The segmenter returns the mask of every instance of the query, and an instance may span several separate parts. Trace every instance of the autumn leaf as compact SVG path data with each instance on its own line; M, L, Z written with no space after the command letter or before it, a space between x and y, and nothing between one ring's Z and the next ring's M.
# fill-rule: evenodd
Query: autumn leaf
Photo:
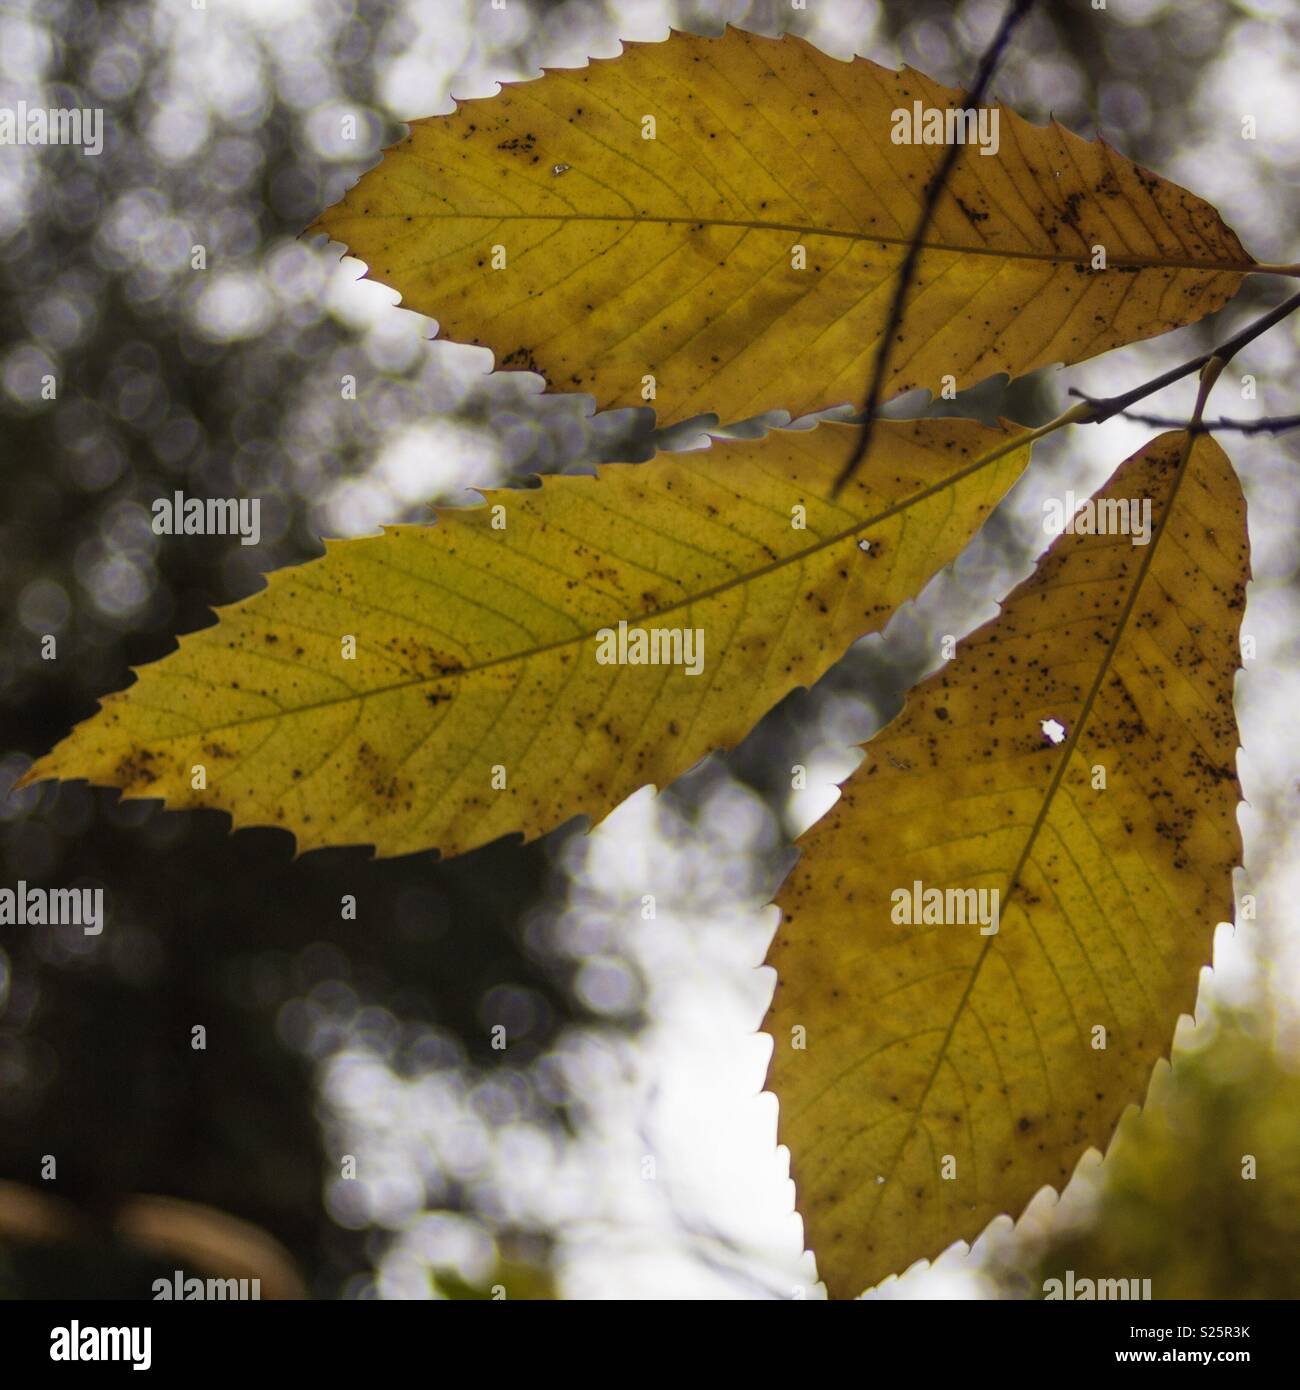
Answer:
M654 404L664 422L710 411L731 422L776 407L796 415L860 397L927 185L946 151L942 143L894 143L894 134L924 136L963 96L915 71L834 59L793 35L777 41L732 28L717 39L674 33L665 43L629 44L622 56L505 87L496 97L466 101L452 114L411 122L411 133L311 228L344 243L412 308L438 319L442 335L492 348L499 366L540 372L554 390L591 392L601 407ZM961 389L999 371L1019 375L1051 363L1069 363L1187 324L1223 306L1255 263L1208 203L1122 157L1110 147L996 107L985 110L984 145L962 151L931 223L883 387L883 399L919 385L938 394L948 374Z
M1207 435L1164 434L1127 462L1099 497L1112 503L1152 504L1147 546L1124 534L1062 536L997 617L962 644L955 659L912 692L901 715L872 741L834 808L801 839L802 854L778 898L782 919L769 960L779 979L766 1027L776 1041L770 1077L809 1241L832 1296L847 1296L979 1232L1000 1212L1017 1216L1042 1185L1062 1186L1088 1146L1104 1148L1126 1106L1142 1100L1155 1061L1168 1053L1178 1015L1191 1012L1216 923L1233 917L1231 874L1240 857L1233 687L1248 561L1244 500L1226 455ZM932 889L945 894L945 919L967 925L936 924L925 903Z
M329 542L323 559L272 575L267 590L221 611L219 624L189 635L31 769L26 779L83 778L179 808L214 807L229 812L236 825L271 824L293 831L301 847L371 843L385 856L437 847L451 855L517 831L534 838L578 813L601 818L640 785L668 783L712 750L736 743L786 692L811 682L957 555L1029 460L1020 431L951 420L881 423L878 467L833 502L827 499L853 427L831 424L635 465L606 465L596 477L553 477L534 490L489 490L485 506L439 509L436 526L391 526L379 537Z

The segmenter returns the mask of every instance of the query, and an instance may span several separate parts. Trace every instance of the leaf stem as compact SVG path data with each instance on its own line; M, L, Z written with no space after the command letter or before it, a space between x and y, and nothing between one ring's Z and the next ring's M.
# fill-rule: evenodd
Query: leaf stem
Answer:
M1204 408L1210 392L1227 363L1227 358L1215 353L1205 364L1200 373L1200 383L1189 429L1189 433L1193 434L1206 432L1202 421Z

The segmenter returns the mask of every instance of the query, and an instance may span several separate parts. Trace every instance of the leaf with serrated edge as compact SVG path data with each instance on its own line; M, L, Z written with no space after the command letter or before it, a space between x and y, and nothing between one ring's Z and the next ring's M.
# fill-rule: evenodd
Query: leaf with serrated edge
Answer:
M553 390L590 392L602 407L653 404L664 423L709 411L730 422L776 407L797 414L860 398L928 184L947 149L941 144L893 144L894 112L959 107L964 96L914 71L835 59L793 35L778 41L730 28L718 39L675 33L665 42L628 44L621 56L504 87L498 96L462 102L453 114L424 119L311 228L343 243L412 308L437 319L443 336L492 348L499 367L540 372ZM920 385L938 394L948 373L964 388L998 372L1020 375L1052 363L1072 363L1191 322L1222 307L1255 263L1210 204L1096 142L993 106L998 116L998 153L963 148L928 232L884 385L885 398ZM656 139L642 139L642 116L656 117ZM1096 247L1105 248L1107 269L1093 269ZM505 269L492 269L496 246L505 248ZM794 269L794 246L806 251L806 268Z
M83 778L183 807L222 808L239 824L271 824L293 831L301 848L367 842L385 856L435 848L451 855L517 831L532 839L580 812L599 819L644 783L667 784L713 749L733 745L788 691L810 683L958 554L1024 467L1029 451L1017 428L993 429L968 421L881 422L871 471L830 502L831 484L852 441L852 426L828 424L633 465L604 465L597 475L547 478L538 489L485 491L485 506L438 509L436 525L388 527L380 537L328 542L324 558L271 575L267 590L221 611L218 625L182 637L178 651L149 667L36 765L25 778ZM703 666L599 664L600 633L634 628L703 631ZM342 659L344 636L356 637L356 659ZM191 788L194 766L205 768L206 789ZM494 506L504 507L505 529L493 528Z
M1018 1216L1041 1186L1062 1187L1089 1146L1105 1147L1126 1105L1142 1101L1155 1061L1167 1055L1179 1014L1191 1013L1217 922L1233 919L1232 870L1240 861L1233 691L1248 565L1244 499L1225 453L1209 437L1166 434L1124 464L1100 498L1151 499L1152 541L1142 548L1123 535L1063 535L995 618L960 645L956 658L912 692L900 716L873 739L833 809L800 839L801 856L777 898L782 918L769 958L779 980L765 1028L776 1041L770 1076L809 1242L832 1296L851 1296L962 1239L971 1240L1000 1212ZM984 936L977 925L907 925L898 891L920 882L924 888L998 890L1000 930ZM1067 731L1059 745L1045 736L1044 721ZM940 1176L944 1156L955 1158L955 1178ZM1092 1046L1096 1027L1106 1029L1104 1051ZM1094 789L1096 767L1105 768L1106 788Z

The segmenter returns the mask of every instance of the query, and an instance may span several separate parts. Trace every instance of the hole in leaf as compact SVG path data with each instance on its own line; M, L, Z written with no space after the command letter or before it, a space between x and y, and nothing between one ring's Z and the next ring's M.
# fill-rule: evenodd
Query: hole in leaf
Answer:
M1067 730L1065 726L1055 719L1041 720L1040 724L1045 740L1057 746L1064 741L1067 735Z

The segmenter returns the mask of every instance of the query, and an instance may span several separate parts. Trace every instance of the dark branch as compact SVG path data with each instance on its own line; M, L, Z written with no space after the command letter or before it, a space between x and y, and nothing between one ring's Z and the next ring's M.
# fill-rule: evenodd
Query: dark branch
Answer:
M1217 432L1232 431L1245 434L1270 433L1275 435L1300 427L1300 414L1247 421L1239 421L1226 418L1201 423L1200 432ZM1191 429L1188 422L1171 418L1142 414L1132 411L1124 410L1117 413L1123 418L1152 427L1174 429ZM1093 403L1090 397L1082 396L1085 401Z
M863 413L863 424L852 454L835 481L831 494L832 499L837 496L861 463L869 447L893 341L902 320L905 301L931 220L963 146L955 142L948 147L935 176L928 185L920 216L898 276L889 316L878 344ZM980 63L975 82L962 109L974 109L980 105L1012 32L1031 8L1033 0L1014 0Z
M1300 292L1280 304L1222 344L1120 395L1095 400L1073 387L1068 394L1085 400L1094 407L1083 422L1099 423L1125 411L1138 401L1198 371L1215 356L1225 363L1241 349L1300 307Z

